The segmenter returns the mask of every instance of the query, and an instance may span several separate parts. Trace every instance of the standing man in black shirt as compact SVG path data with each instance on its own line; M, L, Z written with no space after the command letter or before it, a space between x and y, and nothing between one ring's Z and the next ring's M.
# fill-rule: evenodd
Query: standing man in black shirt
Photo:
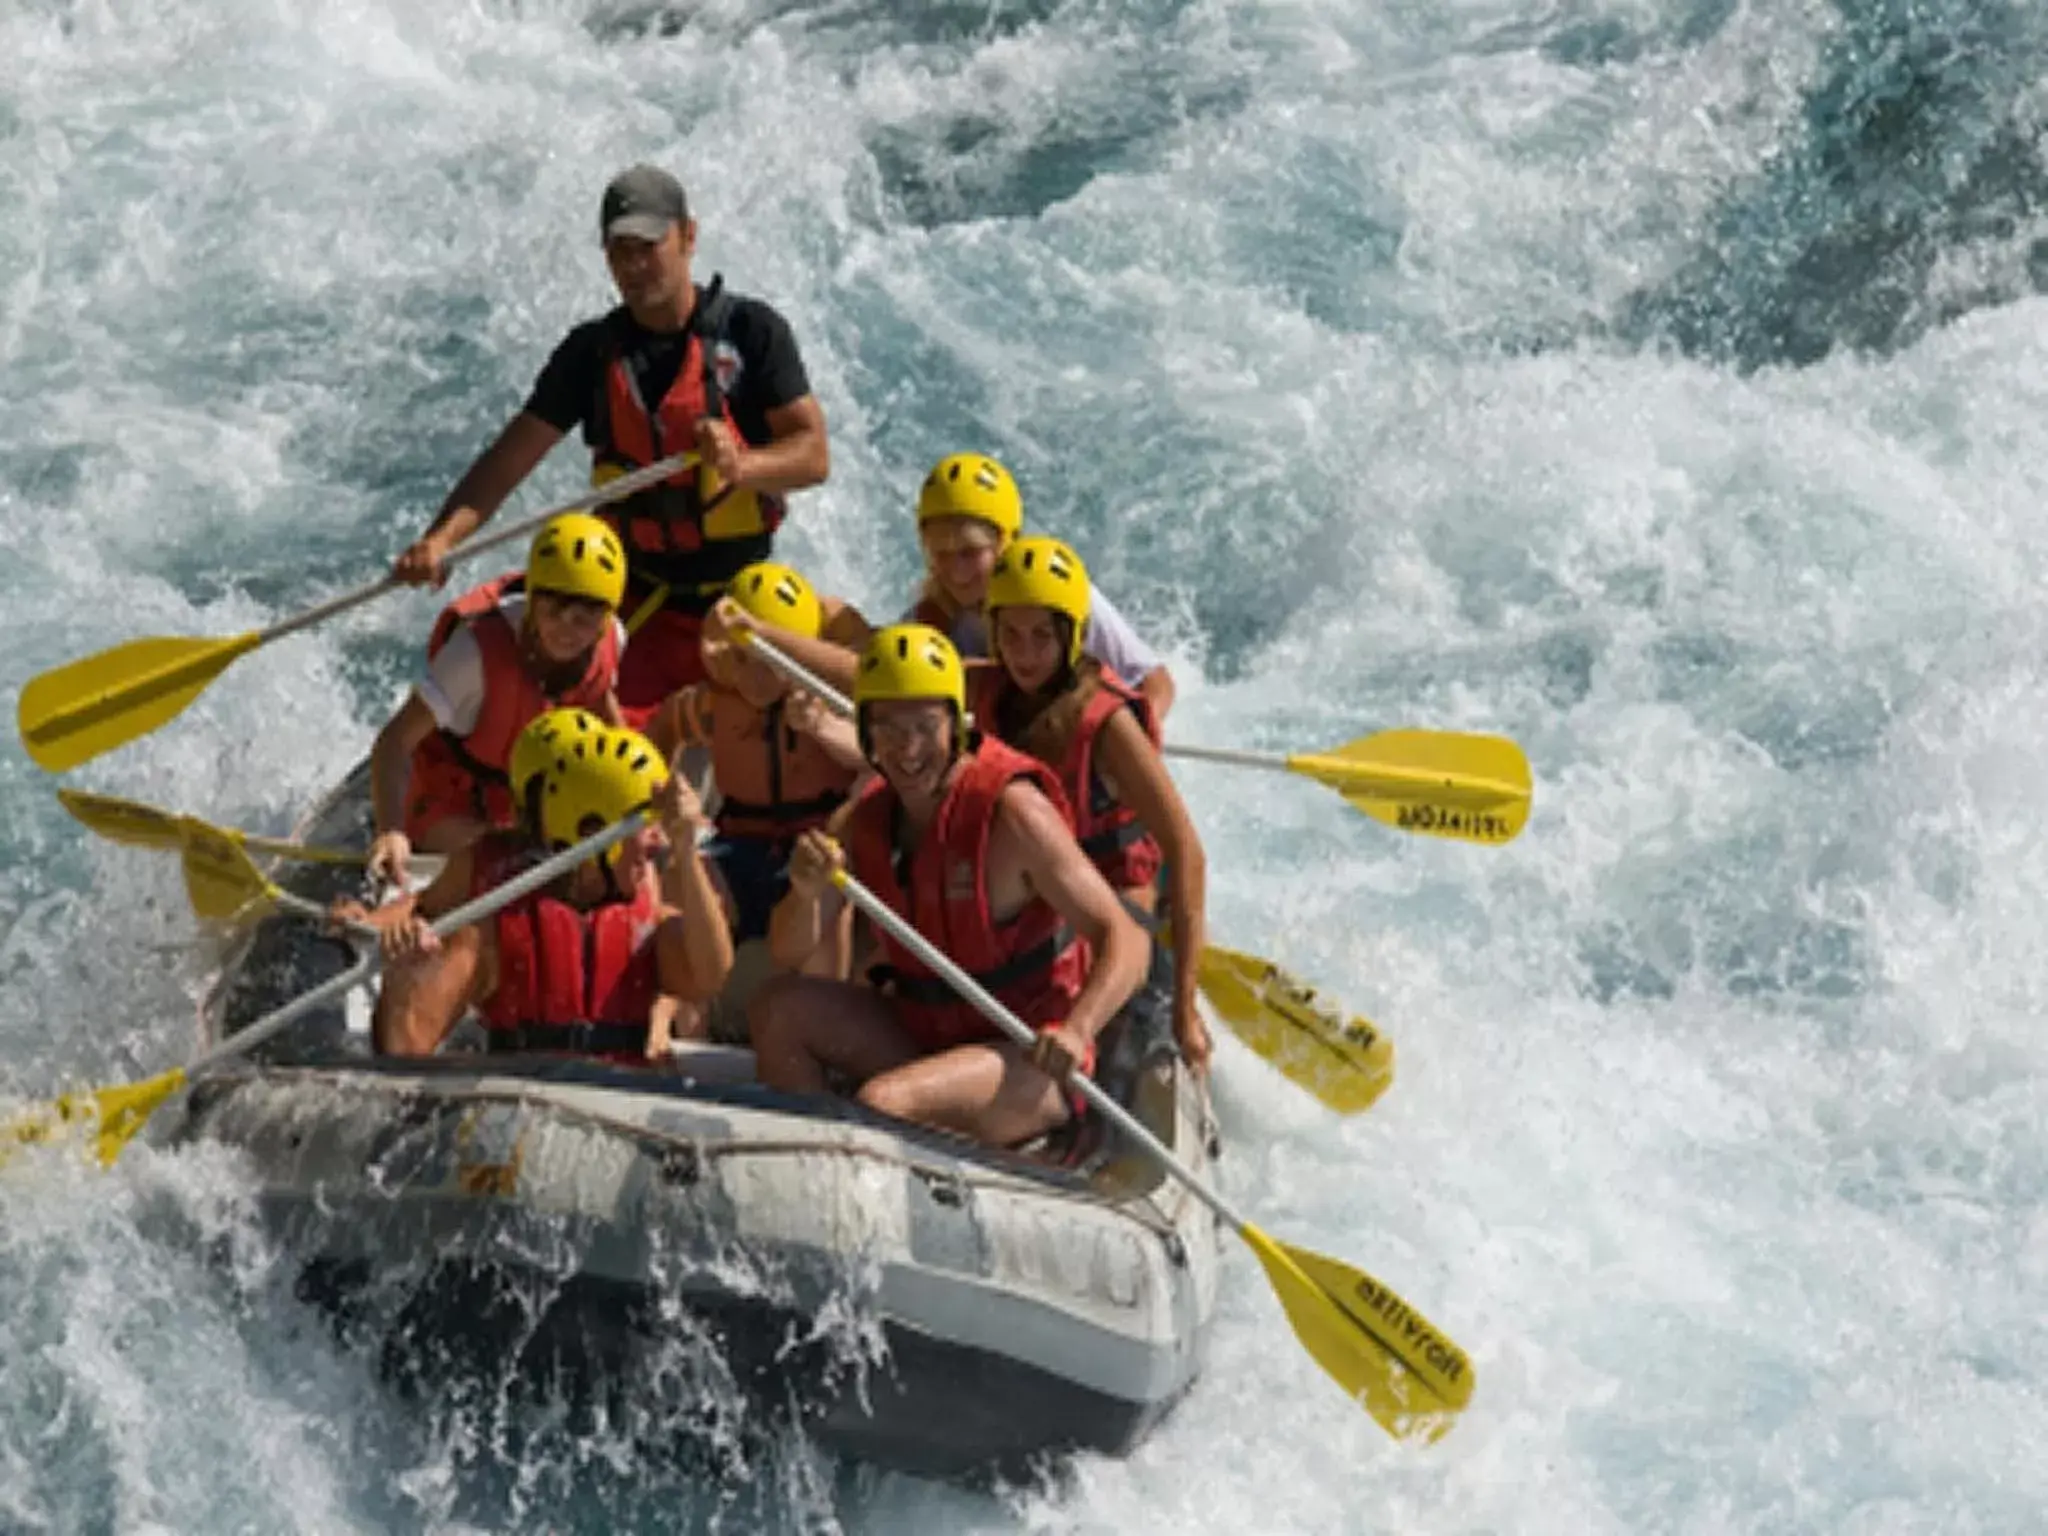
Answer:
M428 531L398 558L392 574L403 582L441 584L448 552L487 520L564 435L579 424L592 453L594 486L678 452L695 450L699 465L598 512L619 530L627 551L630 582L622 612L632 629L616 691L629 720L643 718L675 689L704 678L698 642L702 619L732 574L769 555L789 492L822 483L830 470L826 425L787 321L765 301L726 293L718 276L705 288L691 281L696 231L681 184L659 168L640 164L616 176L602 194L600 228L607 262L623 303L608 314L575 327L554 350L523 407L457 483Z

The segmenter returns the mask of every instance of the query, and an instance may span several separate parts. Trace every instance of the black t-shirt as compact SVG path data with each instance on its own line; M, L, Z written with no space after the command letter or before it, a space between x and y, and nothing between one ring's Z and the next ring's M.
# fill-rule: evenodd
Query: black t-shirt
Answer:
M608 315L576 326L559 344L539 374L524 409L565 433L580 425L590 442L590 421L609 361L612 336L621 337L620 356L634 373L642 400L652 405L662 399L673 384L687 349L689 332L660 333L643 329L622 306ZM810 386L794 335L784 316L764 301L734 294L721 336L737 355L738 370L726 387L727 403L742 437L756 447L772 441L766 413L809 395ZM697 290L700 305L705 291L700 284Z

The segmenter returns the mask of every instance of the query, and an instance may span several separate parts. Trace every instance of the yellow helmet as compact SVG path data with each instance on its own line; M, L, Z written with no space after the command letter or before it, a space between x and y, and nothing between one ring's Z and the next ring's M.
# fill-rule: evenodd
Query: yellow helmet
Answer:
M867 707L878 702L913 700L945 701L953 706L955 755L961 750L965 711L965 675L961 659L949 639L937 629L921 624L909 623L886 626L874 632L858 660L853 694L859 739L864 753L868 753Z
M515 740L508 757L507 775L515 801L523 811L527 803L527 789L533 777L543 773L576 744L591 738L606 729L604 722L590 711L573 707L562 707L546 711L531 720Z
M990 646L995 649L994 612L1003 607L1043 607L1069 619L1068 666L1079 665L1091 600L1091 584L1084 564L1072 547L1052 537L1034 536L1015 540L998 557L990 575L984 606L990 617Z
M822 605L810 583L792 567L774 562L762 561L745 567L728 583L727 594L750 616L811 638L819 635L823 626Z
M668 778L668 766L658 750L639 732L623 728L601 726L568 743L544 771L540 810L540 829L543 839L554 849L564 849L646 806ZM616 845L602 857L607 865L617 858Z
M917 514L920 528L930 520L949 517L969 517L996 526L1004 543L1017 536L1022 527L1023 511L1020 493L1011 474L996 460L979 454L963 453L944 458L931 470L923 484L918 501Z
M572 512L550 519L535 537L529 551L524 583L528 589L593 600L615 612L622 600L626 583L626 557L617 534L609 525L590 513Z

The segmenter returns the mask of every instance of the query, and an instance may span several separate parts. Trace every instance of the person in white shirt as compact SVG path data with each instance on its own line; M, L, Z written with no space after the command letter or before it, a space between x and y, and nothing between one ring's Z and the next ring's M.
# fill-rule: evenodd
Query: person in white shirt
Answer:
M534 539L525 571L497 578L462 595L441 612L427 645L427 673L380 732L372 749L373 838L369 860L371 873L403 885L412 851L454 852L490 829L515 825L525 812L525 786L511 784L508 769L513 744L530 721L554 707L582 707L612 726L621 723L615 689L627 635L617 616L627 577L623 547L611 527L587 513L574 513L551 519Z
M924 481L917 506L919 536L926 556L927 575L898 622L924 624L943 632L970 667L991 657L982 606L997 557L1023 530L1022 498L1010 473L999 462L979 454L955 454L939 462ZM1108 597L1097 590L1082 640L1083 651L1137 688L1162 724L1177 694L1173 677L1159 654L1147 644ZM874 631L858 617L832 616L830 631L823 637L808 636L730 613L726 622L755 630L816 675L846 693L854 684L854 657Z
M946 633L963 658L984 659L989 656L987 625L982 609L997 556L1022 532L1022 499L1012 475L999 462L979 454L955 454L935 465L922 486L917 509L919 533L926 554L927 576L918 595L903 616L905 622L923 622ZM1175 697L1174 680L1162 660L1098 588L1082 639L1083 651L1138 688L1162 723Z

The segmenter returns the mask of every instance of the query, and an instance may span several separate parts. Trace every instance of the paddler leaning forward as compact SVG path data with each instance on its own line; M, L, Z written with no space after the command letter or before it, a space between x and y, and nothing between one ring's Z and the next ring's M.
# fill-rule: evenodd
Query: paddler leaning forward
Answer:
M432 1055L471 1007L480 1015L488 1050L595 1056L628 1065L667 1058L670 1033L697 1033L703 1007L724 984L732 964L731 938L709 873L694 847L705 817L696 796L644 737L578 710L557 710L536 720L514 745L511 777L523 800L521 828L492 832L451 856L431 886L370 911L355 903L338 903L333 917L376 927L390 961L373 1017L373 1042L380 1055ZM494 916L437 941L428 922L628 815L651 808L654 823ZM665 875L656 869L663 848L669 850Z
M1017 1046L885 933L876 988L814 976L782 976L756 996L749 1018L761 1076L770 1086L794 1092L825 1092L828 1071L848 1076L870 1108L1002 1145L1022 1143L1080 1113L1081 1101L1064 1090L1070 1071L1092 1072L1097 1039L1145 979L1151 943L1076 842L1058 780L1037 761L966 729L962 662L949 641L930 626L905 623L878 630L860 656L853 693L862 748L879 775L834 821L837 837L816 830L799 839L790 867L792 892L776 913L778 948L814 946L852 915L830 877L840 866L904 917L1039 1034L1030 1051Z

